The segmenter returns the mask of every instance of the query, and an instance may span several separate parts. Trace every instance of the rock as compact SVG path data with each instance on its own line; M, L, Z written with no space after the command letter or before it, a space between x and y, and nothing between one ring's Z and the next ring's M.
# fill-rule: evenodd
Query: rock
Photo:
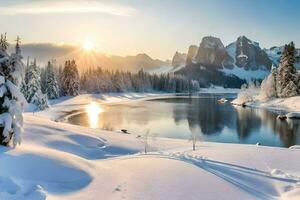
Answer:
M188 53L186 59L186 65L188 65L192 64L195 59L196 56L198 51L198 46L194 45L191 45L188 50Z
M129 131L125 129L121 129L121 132L125 134L130 134L127 132Z
M236 60L235 65L246 70L260 70L258 69L266 70L270 70L272 65L272 61L269 58L265 51L264 51L259 47L259 43L251 41L247 37L243 36L240 36L235 43L236 46L235 59Z
M201 42L197 54L194 60L198 63L211 65L221 69L225 64L228 67L233 67L232 64L233 64L233 60L229 55L226 50L223 44L219 38L208 36L209 37L204 37Z
M184 65L185 65L187 56L187 54L178 52L177 51L173 57L172 62L172 66L177 67Z
M278 114L277 119L282 120L286 120L287 118L287 116L285 115L279 115Z

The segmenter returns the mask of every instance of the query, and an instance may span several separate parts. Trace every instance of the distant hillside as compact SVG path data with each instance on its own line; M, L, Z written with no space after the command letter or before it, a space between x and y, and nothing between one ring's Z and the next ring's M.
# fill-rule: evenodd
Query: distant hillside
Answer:
M56 45L48 43L37 43L33 44L25 44L21 46L23 56L25 61L28 56L31 58L36 58L39 65L44 66L47 62L49 60L55 59L58 64L64 64L65 61L69 59L75 59L77 63L80 70L84 70L90 67L95 67L99 66L106 69L116 70L120 70L137 71L143 68L144 70L148 71L156 69L162 66L166 66L170 65L170 62L157 59L153 59L146 54L140 54L133 56L128 56L124 57L118 56L109 56L102 53L91 51L93 52L87 52L83 51L80 47L68 45Z

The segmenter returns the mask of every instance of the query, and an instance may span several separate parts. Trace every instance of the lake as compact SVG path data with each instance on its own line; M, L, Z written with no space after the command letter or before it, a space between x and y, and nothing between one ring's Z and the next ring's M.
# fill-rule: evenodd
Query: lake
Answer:
M152 135L161 137L185 139L189 139L194 135L201 141L219 142L228 143L254 144L259 143L266 146L271 146L288 147L293 145L300 144L300 120L293 120L281 121L276 118L279 113L262 109L246 108L231 105L230 101L234 99L236 95L224 94L200 94L196 96L177 96L148 100L135 100L127 102L110 105L103 105L93 102L82 111L72 115L68 119L69 123L93 128L117 131L125 128L129 133L142 135L148 132ZM225 103L221 103L217 100L225 96L229 101Z

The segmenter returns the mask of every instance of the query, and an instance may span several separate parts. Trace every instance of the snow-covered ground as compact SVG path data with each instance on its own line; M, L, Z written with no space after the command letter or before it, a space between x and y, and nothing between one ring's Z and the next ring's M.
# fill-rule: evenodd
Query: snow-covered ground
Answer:
M189 200L210 199L300 199L300 150L296 148L290 149L247 145L198 142L196 151L191 150L192 145L190 141L161 138L156 138L155 142L149 140L149 147L151 152L146 155L142 153L144 146L140 138L134 135L99 130L53 121L56 117L60 117L62 113L80 108L91 101L97 101L101 103L110 103L122 101L128 101L145 97L154 97L155 94L125 94L121 95L81 95L77 97L61 99L52 103L52 108L42 112L34 113L29 112L24 114L25 122L25 131L22 144L15 149L0 147L0 200L39 200L43 199L58 200L133 199L153 200L158 199L185 199Z
M245 103L245 105L258 108L263 108L273 110L283 110L289 112L300 112L300 96L294 96L296 97L282 98L277 98L265 100L259 99L254 99L253 101ZM244 103L242 99L237 99L232 102L235 104L240 105Z

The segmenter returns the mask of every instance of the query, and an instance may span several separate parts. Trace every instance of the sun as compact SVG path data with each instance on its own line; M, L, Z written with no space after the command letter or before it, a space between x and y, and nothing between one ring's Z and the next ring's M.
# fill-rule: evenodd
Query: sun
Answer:
M94 49L94 44L91 40L87 39L82 43L83 50L84 49L86 51L90 51Z

